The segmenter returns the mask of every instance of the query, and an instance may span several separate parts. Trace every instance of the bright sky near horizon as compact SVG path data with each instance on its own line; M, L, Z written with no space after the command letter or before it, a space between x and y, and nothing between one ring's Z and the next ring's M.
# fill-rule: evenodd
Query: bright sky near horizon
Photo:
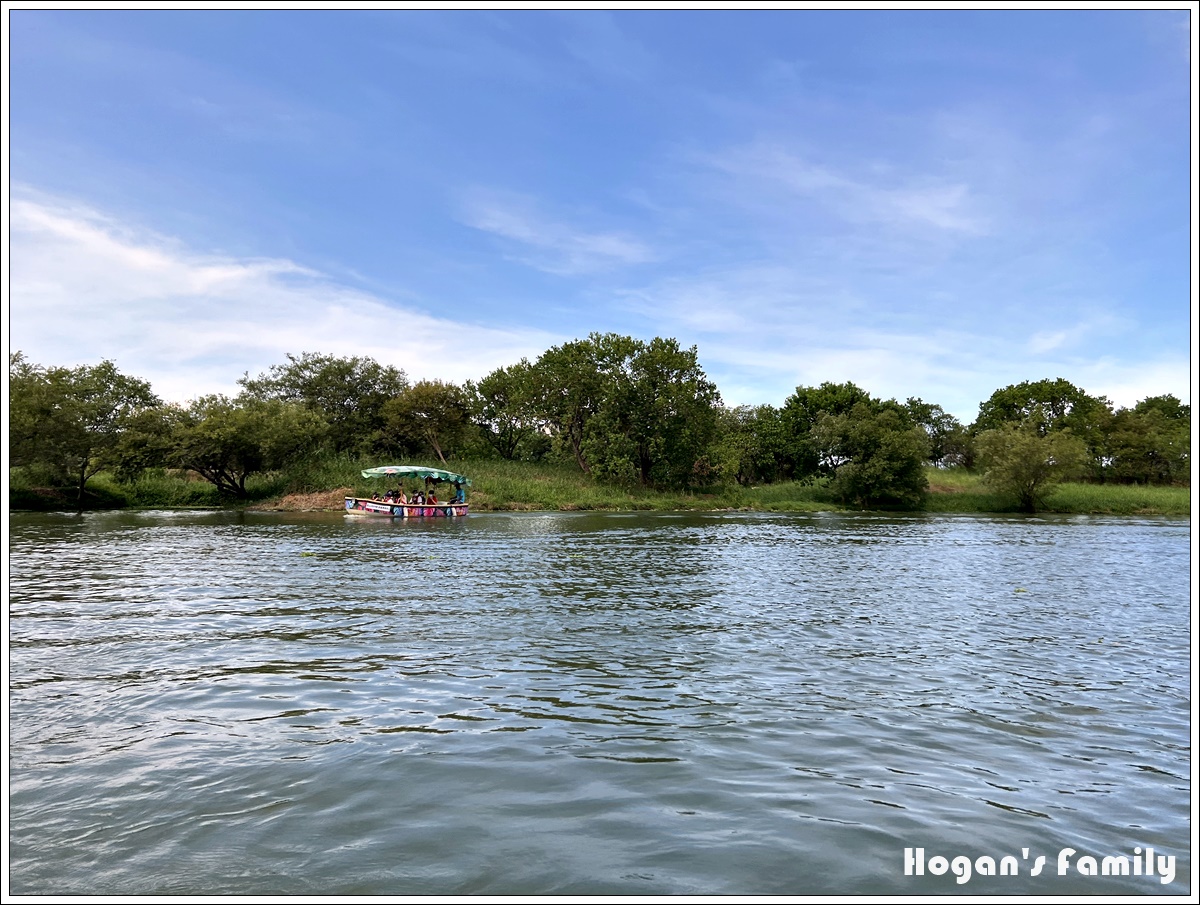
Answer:
M1150 10L413 11L129 11L8 9L9 345L41 365L73 365L109 359L171 401L237 390L236 380L306 351L369 356L419 377L463 382L592 332L674 337L697 353L727 404L781 404L797 386L850 380L877 396L937 402L968 424L994 389L1025 380L1062 377L1121 406L1165 392L1190 402L1191 224L1195 6Z

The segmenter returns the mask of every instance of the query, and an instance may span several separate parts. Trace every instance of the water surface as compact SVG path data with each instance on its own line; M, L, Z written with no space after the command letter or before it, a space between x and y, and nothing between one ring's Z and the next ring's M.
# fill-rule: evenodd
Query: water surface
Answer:
M1187 893L1189 868L1189 523L1181 520L762 514L476 514L461 520L391 524L330 514L148 513L13 516L10 521L10 873L13 894L422 894ZM905 848L925 856L1016 857L1017 876L905 876ZM1175 858L1175 878L1080 875L1078 856L1140 856L1148 847ZM1078 853L1060 876L1056 859L1066 847Z

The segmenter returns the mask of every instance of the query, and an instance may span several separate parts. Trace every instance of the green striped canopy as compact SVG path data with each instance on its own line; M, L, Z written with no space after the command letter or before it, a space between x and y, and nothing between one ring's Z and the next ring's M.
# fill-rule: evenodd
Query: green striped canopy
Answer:
M442 469L421 466L387 465L363 470L361 473L364 478L395 477L404 478L408 477L419 479L431 478L438 482L447 482L471 486L471 481L464 476Z

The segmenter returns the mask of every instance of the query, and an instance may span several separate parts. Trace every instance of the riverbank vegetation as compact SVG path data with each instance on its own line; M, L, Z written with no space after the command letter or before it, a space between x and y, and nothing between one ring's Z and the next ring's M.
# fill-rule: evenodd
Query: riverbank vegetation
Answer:
M1190 406L1167 394L1121 409L1058 378L1003 387L982 403L976 422L966 426L932 402L878 398L852 383L799 387L779 406L727 407L698 364L697 352L660 337L648 342L610 334L594 334L460 385L434 381L409 382L403 371L371 360L304 353L255 377L243 376L237 397L205 396L183 403L163 403L144 381L121 374L113 363L70 368L35 365L18 353L10 357L10 508L265 505L337 508L340 495L381 489L361 477L360 469L386 462L440 462L473 478L470 501L475 509L866 509L977 512L1039 511L1187 514L1190 510Z

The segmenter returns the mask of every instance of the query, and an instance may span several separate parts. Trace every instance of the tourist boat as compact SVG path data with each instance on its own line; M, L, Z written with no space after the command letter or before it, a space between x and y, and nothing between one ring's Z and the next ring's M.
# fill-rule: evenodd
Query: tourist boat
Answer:
M399 518L423 518L458 517L467 515L469 507L465 500L460 502L451 501L432 503L403 503L398 501L346 496L345 509L347 515ZM364 478L379 478L394 477L400 480L411 478L423 481L427 487L439 483L451 483L458 489L471 485L469 478L442 469L419 466L396 466L392 465L366 469L361 472Z

